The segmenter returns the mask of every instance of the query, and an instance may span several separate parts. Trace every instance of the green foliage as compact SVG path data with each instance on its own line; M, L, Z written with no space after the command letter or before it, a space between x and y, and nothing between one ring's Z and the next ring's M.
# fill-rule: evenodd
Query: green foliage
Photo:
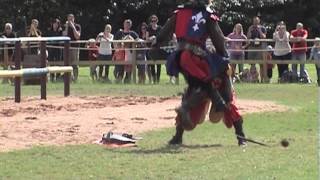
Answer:
M103 30L104 25L108 23L112 24L114 32L122 27L122 23L125 18L132 18L135 30L141 22L147 22L150 15L155 14L159 15L160 24L164 24L167 19L176 7L176 1L166 0L95 0L91 1L87 0L28 0L24 1L16 0L2 0L0 10L1 19L0 24L7 22L13 22L17 31L21 31L30 22L32 18L36 18L40 20L40 28L44 33L50 25L50 20L59 16L64 23L67 14L72 13L76 15L77 22L81 24L83 30L82 35L82 39L87 39L91 37L95 37L98 32ZM276 22L283 20L288 23L289 29L292 29L298 21L302 21L311 32L311 37L320 33L320 6L318 6L318 0L260 0L256 1L248 0L215 0L215 7L221 16L223 21L221 25L225 33L231 32L234 24L240 22L247 26L251 23L251 18L255 15L260 15L271 33Z

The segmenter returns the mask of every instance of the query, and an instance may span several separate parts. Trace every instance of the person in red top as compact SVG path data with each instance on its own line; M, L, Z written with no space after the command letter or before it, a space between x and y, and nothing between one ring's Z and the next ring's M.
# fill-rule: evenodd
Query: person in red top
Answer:
M290 39L293 43L292 54L292 60L306 61L307 44L306 40L308 36L308 32L305 28L304 30L303 24L299 22L298 24L297 22L296 29L292 31L291 32ZM304 65L305 64L300 64L300 78L307 78L308 80L308 76L305 70ZM292 70L297 76L297 64L292 64Z
M96 44L96 43L95 39L89 39L87 47L89 49L88 54L88 58L90 61L94 61L97 60L98 54L99 54L98 47ZM97 65L93 64L91 64L90 67L90 75L93 81L97 80L98 79L97 74L97 70L96 72Z
M123 43L116 43L114 44L115 50L112 59L112 61L118 62L123 61L125 61L125 51ZM115 79L115 83L117 83L117 84L122 82L124 74L124 65L115 65L114 74Z

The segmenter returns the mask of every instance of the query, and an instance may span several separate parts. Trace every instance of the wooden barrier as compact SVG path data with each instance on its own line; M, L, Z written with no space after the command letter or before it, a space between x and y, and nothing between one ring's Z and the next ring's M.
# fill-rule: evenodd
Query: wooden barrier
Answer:
M41 99L46 99L47 91L46 93L47 73L52 72L64 72L64 96L70 96L70 78L72 67L62 67L64 68L56 67L50 67L46 68L47 63L46 61L47 57L46 52L46 47L47 41L64 41L64 66L70 66L69 54L70 42L70 37L37 37L35 38L31 37L29 38L10 38L0 39L0 43L9 44L15 44L15 57L14 61L15 69L10 72L5 70L0 72L0 77L14 77L15 93L15 102L21 102L21 78L28 76L40 76L41 95ZM40 42L40 68L21 69L21 65L22 53L21 42Z
M9 77L32 77L46 74L51 73L59 73L72 72L73 70L72 66L50 66L52 67L40 68L26 68L18 70L0 70L0 78Z

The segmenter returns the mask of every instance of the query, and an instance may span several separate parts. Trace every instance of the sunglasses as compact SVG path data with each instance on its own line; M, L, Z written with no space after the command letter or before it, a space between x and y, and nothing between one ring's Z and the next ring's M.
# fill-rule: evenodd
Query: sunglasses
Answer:
M151 22L157 22L157 20L151 20Z

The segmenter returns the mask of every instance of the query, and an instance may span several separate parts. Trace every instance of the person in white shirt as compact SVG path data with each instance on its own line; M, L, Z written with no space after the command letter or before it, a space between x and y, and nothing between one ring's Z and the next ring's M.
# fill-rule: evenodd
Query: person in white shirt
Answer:
M274 53L274 59L277 60L290 60L291 58L291 54L290 37L290 33L286 30L286 26L283 22L278 25L276 30L274 34L273 33L273 38L275 42ZM278 74L279 79L281 79L283 72L288 71L288 64L278 64Z
M105 27L104 32L99 33L96 39L96 41L100 43L98 50L99 53L98 60L102 60L111 61L112 59L112 45L111 41L113 41L114 35L111 33L112 27L109 23ZM101 65L99 66L99 70L98 77L99 75L99 80L103 80L104 82L111 83L110 79L109 78L109 65ZM105 71L105 75L103 77L103 71Z

